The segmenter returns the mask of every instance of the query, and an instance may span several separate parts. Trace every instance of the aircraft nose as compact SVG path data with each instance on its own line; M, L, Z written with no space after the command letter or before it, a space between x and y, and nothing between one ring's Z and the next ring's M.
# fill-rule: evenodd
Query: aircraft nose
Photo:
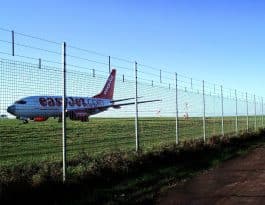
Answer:
M8 113L15 115L15 105L12 105L8 107L7 110Z

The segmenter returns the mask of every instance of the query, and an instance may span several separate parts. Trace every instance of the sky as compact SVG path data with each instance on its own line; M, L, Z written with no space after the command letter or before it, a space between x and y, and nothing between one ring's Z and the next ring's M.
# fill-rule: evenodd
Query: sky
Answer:
M66 41L72 45L117 57L124 58L165 70L224 86L228 88L232 88L253 93L260 96L265 96L263 84L265 73L264 67L265 63L265 0L191 0L100 0L88 1L77 0L73 1L53 0L38 1L28 0L19 1L9 0L2 0L0 10L1 15L0 22L0 27L58 42Z

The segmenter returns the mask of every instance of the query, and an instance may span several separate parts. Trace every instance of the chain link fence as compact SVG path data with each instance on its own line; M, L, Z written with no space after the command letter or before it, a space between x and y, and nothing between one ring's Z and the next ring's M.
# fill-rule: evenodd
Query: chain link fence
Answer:
M92 156L96 156L114 151L132 151L139 150L148 151L163 145L179 143L186 140L197 139L205 139L217 135L255 130L264 127L263 110L264 105L263 98L249 93L239 91L156 68L125 59L119 58L72 46L66 46L66 58L62 58L61 43L51 41L4 29L0 29L1 36L0 43L0 157L0 166L12 165L19 163L40 163L44 161L61 161L64 146L67 160L73 159L83 153L87 153ZM33 120L26 124L7 112L8 107L21 99L31 96L62 97L65 88L67 97L73 96L79 98L93 97L101 91L113 67L117 70L113 100L125 99L129 98L129 106L121 106L119 110L111 108L98 114L89 116L89 122L73 121L67 117L66 121L65 148L62 140L63 130L61 112L45 121ZM63 86L63 73L62 66L66 62L66 69L65 86ZM151 101L158 100L154 102L135 104L136 101ZM37 112L37 107L25 111L31 113Z

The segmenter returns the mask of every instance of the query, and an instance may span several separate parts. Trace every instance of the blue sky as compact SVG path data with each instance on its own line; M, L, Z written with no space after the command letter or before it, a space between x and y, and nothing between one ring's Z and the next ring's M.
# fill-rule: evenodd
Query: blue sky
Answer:
M226 87L254 93L260 96L264 96L264 90L263 85L265 73L264 67L265 63L265 1L251 0L157 0L150 1L130 0L112 0L83 1L79 0L71 1L57 1L53 0L37 1L29 0L17 1L7 0L1 2L0 13L0 27L60 42L65 41L75 46L85 48L114 56L136 60L140 63L182 74L198 79L218 84L222 84Z

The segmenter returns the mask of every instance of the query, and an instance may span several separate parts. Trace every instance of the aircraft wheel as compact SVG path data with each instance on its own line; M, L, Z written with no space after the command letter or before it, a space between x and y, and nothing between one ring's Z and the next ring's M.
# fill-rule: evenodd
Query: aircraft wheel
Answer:
M23 120L23 124L27 124L28 122L28 120Z
M81 122L87 122L87 117L83 117L81 120Z

